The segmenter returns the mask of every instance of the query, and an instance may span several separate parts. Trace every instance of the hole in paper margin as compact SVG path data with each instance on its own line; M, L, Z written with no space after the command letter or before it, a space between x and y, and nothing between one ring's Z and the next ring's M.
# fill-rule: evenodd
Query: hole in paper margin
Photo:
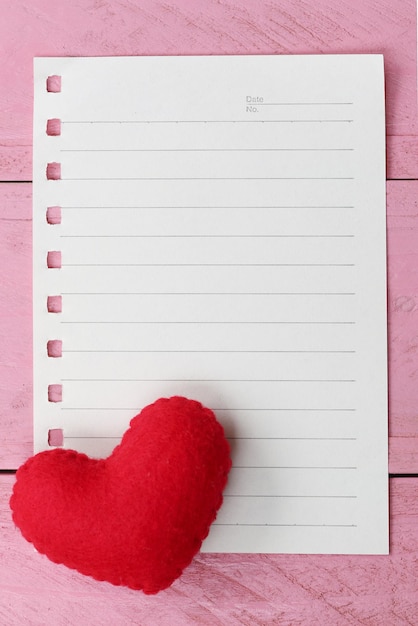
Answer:
M48 401L51 402L55 403L62 402L62 385L60 384L52 384L48 386Z
M57 162L52 162L47 164L46 171L46 178L49 180L60 180L61 178L61 164Z
M63 446L64 440L63 431L64 430L56 428L58 429L49 429L48 432L48 445L52 447L56 447Z
M61 120L57 118L47 119L46 132L47 136L60 136L61 134Z
M50 206L52 207L48 207L46 213L46 217L47 223L52 225L61 224L61 207L59 206Z
M46 84L46 88L47 92L53 93L57 93L61 92L61 87L62 85L61 80L61 76L59 75L51 75L47 77Z
M48 312L53 313L61 313L62 311L62 296L56 295L54 296L48 296L47 299L47 308Z
M62 356L62 340L49 340L47 343L47 351L48 357L57 358L63 357Z
M61 251L49 251L47 254L47 267L51 269L57 269L61 268L62 262L62 258Z

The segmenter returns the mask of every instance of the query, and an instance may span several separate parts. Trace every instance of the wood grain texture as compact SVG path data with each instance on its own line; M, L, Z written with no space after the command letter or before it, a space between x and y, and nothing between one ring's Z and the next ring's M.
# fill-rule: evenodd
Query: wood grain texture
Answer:
M14 468L32 453L32 426L31 422L32 404L32 245L31 237L32 231L31 185L23 184L0 184L0 431L1 435L0 448L0 467L5 469Z
M57 3L52 0L1 0L0 43L1 70L0 75L0 180L31 180L32 108L32 56L100 55L233 54L385 53L387 104L387 132L389 136L406 137L404 142L389 142L388 162L391 178L404 178L406 169L409 176L418 177L418 160L410 158L405 165L405 155L417 152L418 119L416 113L416 0L298 0L255 0L249 3L238 0L143 0L136 2L129 0L79 0L75 2Z
M174 585L156 596L145 596L140 592L97 582L49 561L23 539L11 520L8 502L14 480L13 476L0 475L0 558L1 566L0 589L0 623L9 626L81 625L98 626L114 625L175 626L201 625L210 626L408 626L415 626L418 622L418 479L391 479L391 509L392 543L390 556L228 555L199 555Z
M31 236L31 184L0 184L0 283L2 287L0 302L0 431L3 435L0 450L0 468L11 469L18 467L32 452L32 363ZM390 412L390 469L391 473L418 472L418 230L418 181L388 181L387 186L389 350Z
M391 180L396 179L418 179L418 140L416 136L387 136L386 142L387 146L387 178Z
M397 473L408 472L418 472L418 181L397 181L387 183L388 270L389 354L389 403L390 425L390 470Z

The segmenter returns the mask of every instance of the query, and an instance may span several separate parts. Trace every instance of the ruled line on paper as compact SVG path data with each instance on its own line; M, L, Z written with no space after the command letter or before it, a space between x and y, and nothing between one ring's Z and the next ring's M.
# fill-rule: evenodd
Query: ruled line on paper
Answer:
M214 407L211 409L215 412L237 412L241 411L256 412L316 412L320 413L327 412L356 412L357 408L295 408L289 407L285 408L281 407L273 408L253 408L251 409L239 407L221 408ZM76 407L68 406L60 406L60 411L137 411L141 410L137 407Z
M256 466L252 465L250 469L263 469L261 470L270 469L279 469L304 470L308 469L325 470L330 470L328 471L337 470L341 470L354 471L359 468L356 466L274 466L270 465L266 466ZM233 465L234 469L249 469L249 466L245 466Z
M60 268L67 267L355 267L355 263L62 263Z
M110 292L62 292L61 295L72 296L156 296L167 296L171 295L176 296L258 296L327 296L356 296L355 292L273 292L269 293L265 292L126 292L122 293Z
M325 523L319 524L304 524L298 523L280 524L268 522L262 523L245 523L241 522L229 523L222 523L214 521L211 526L230 526L237 527L242 526L247 527L284 527L299 528L297 527L306 528L357 528L357 524L329 524Z
M114 124L118 125L133 124L241 124L252 124L289 123L352 123L354 119L306 119L302 120L294 119L283 119L267 120L263 119L261 120L61 120L61 125L70 124L99 124L110 125Z
M334 466L292 466L268 465L259 466L249 465L241 466L233 465L233 469L303 469L331 470L335 469L346 470L356 470L358 467ZM68 439L94 439L96 438L114 440L118 440L121 438L117 436L93 435L80 435L78 436L71 434L66 437ZM298 440L302 441L311 440L311 438L293 438L289 437L275 438L267 437L269 438L262 438L269 441L274 440L281 440L285 441ZM351 438L314 438L318 441L346 441L357 440ZM256 437L247 437L248 441L261 439ZM234 440L234 438L226 437L227 440Z
M224 494L222 498L237 498L235 497L244 498L272 498L287 499L285 498L304 499L357 499L357 495L316 495L318 494L310 495L301 495L291 494L287 495L273 494Z
M98 235L94 234L80 235L59 235L60 238L65 239L151 239L348 239L356 237L352 234L334 235L188 235L180 233L175 235L134 235L130 234L120 235Z
M126 321L120 320L116 321L96 320L92 321L72 320L59 320L59 324L145 324L153 324L157 325L164 324L170 324L174 325L178 324L203 325L207 325L211 324L216 325L242 325L246 324L253 325L293 325L355 325L357 321L310 321L273 321L269 320L263 321L193 321L142 321Z
M354 412L358 410L355 408L297 408L292 407L262 408L251 408L251 409L239 407L222 408L218 407L219 408L213 408L214 411L220 411L224 412L233 411L270 411L277 412L275 411L292 412L306 412L304 411L310 412L314 411L315 412Z
M265 181L270 180L325 180L329 181L344 180L354 180L354 177L108 177L77 177L73 178L69 177L61 176L60 181L71 181L75 182L80 181L125 181L129 180L142 181L189 181L193 180L200 181L216 181L237 180L241 181L246 180L250 181L259 180Z
M86 148L61 149L60 152L67 153L81 153L86 152L101 153L105 153L109 152L114 153L130 153L155 152L159 153L166 152L225 152L353 152L355 148L342 148L337 148L131 148L102 148L98 149Z
M178 354L236 354L355 354L356 350L227 350L207 350L203 349L199 350L172 350L168 349L164 350L134 350L130 349L126 350L122 349L84 349L80 350L74 349L62 350L63 353L128 353L151 354L155 353L160 354Z
M175 379L163 378L80 378L61 378L61 381L66 382L235 382L256 383L260 382L267 383L355 383L356 379L259 379L255 378L249 379L221 379L199 378L179 378Z
M221 205L215 206L201 205L175 206L171 205L157 206L107 206L103 205L97 206L69 206L61 205L61 209L72 210L100 209L107 210L136 209L140 210L145 209L150 209L154 210L159 209L168 209L172 210L181 209L215 209L219 210L236 209L321 209L354 209L355 205L332 205L326 206L304 205L273 205L269 206L259 205L254 205L250 206L244 205Z
M259 437L255 436L249 437L234 437L225 437L229 440L251 440L249 441L255 440L276 441L274 440L282 441L280 440L293 441L353 441L357 441L358 437L277 437L273 436L265 437Z

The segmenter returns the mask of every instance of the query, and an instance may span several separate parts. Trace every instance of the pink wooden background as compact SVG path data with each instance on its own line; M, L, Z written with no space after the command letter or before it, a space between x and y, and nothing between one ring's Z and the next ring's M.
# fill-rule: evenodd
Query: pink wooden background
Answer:
M418 130L416 75L416 0L75 0L71 2L44 0L0 0L0 465L0 625L168 625L247 626L350 625L387 626L418 625ZM339 53L379 52L385 55L387 103L387 146L388 276L390 415L391 555L387 557L276 555L200 555L172 587L154 597L90 580L49 562L24 541L11 522L8 501L15 476L5 470L14 470L32 453L31 282L31 170L32 56L70 55Z

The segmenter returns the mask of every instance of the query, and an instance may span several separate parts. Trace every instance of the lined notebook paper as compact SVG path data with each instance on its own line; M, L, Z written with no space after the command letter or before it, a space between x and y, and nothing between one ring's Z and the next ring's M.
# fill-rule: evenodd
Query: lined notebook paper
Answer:
M62 445L99 457L108 455L140 409L162 396L183 395L200 401L215 411L231 444L233 463L223 505L202 549L217 552L387 553L388 547L384 109L383 58L378 55L294 56L95 58L44 58L35 60L34 165L34 401L35 451L50 449L63 434Z

